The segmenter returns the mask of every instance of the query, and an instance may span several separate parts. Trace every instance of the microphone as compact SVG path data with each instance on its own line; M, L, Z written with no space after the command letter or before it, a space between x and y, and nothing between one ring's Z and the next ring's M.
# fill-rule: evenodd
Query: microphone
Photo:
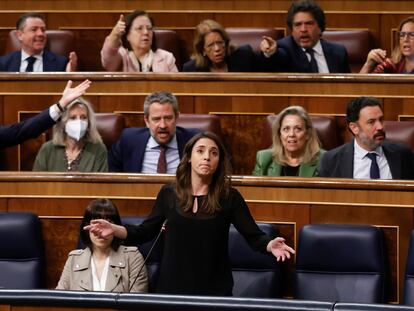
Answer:
M147 255L144 259L144 261L135 278L131 285L130 286L129 291L130 293L132 289L139 276L142 271L143 267L145 266L146 262L150 256L162 233L162 232L166 231L166 229L167 219L165 219L157 236L155 240L147 254Z

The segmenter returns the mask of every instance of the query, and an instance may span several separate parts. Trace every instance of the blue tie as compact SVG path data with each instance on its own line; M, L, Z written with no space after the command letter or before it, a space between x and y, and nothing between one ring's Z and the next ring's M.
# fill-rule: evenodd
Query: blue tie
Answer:
M379 179L380 177L379 167L376 159L377 155L376 153L367 153L367 155L366 156L371 159L370 174L370 178L373 179Z
M33 72L33 66L36 60L36 58L32 56L30 56L27 58L26 59L28 63L26 70L26 72Z

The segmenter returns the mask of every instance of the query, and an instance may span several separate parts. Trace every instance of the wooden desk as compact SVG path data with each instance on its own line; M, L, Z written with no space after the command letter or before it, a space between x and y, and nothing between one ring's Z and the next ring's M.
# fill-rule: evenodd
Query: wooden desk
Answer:
M371 224L382 228L386 238L388 257L392 271L389 297L392 302L400 302L410 232L413 228L414 182L394 181L366 181L362 180L310 178L266 178L246 176L233 176L233 185L242 193L248 204L251 212L256 220L278 224L281 235L286 238L288 243L296 247L299 230L304 224L317 223ZM157 193L162 185L173 180L173 176L158 176L134 174L87 174L35 173L1 172L0 177L0 193L1 211L30 211L36 213L41 218L46 251L47 271L47 286L52 288L56 285L69 251L76 248L80 222L84 209L92 198L110 198L115 202L123 216L134 215L146 216L153 205ZM286 275L284 296L292 297L293 261L285 266Z

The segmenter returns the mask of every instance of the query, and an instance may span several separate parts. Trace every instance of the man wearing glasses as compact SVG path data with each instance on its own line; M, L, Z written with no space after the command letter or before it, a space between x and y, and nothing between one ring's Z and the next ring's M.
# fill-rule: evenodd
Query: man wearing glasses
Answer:
M400 23L398 33L397 31L398 39L397 43L393 51L390 58L387 58L387 51L380 49L374 49L369 52L365 63L360 72L361 73L406 73L410 74L414 73L414 15L405 19Z

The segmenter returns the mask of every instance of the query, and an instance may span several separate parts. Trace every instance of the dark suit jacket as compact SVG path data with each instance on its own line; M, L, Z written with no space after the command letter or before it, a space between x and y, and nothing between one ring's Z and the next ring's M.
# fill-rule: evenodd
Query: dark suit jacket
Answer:
M300 46L297 45L292 36L287 36L277 41L278 49L276 53L272 57L277 67L275 71L282 66L280 71L295 72L311 72L310 63L305 53ZM344 46L339 44L328 42L321 39L320 40L324 54L330 73L351 73L348 61L348 55Z
M150 133L148 128L125 128L123 131L119 140L114 144L109 152L108 156L109 172L129 172L140 173L142 169L142 164L147 143L150 137ZM181 159L185 144L196 134L197 134L199 130L182 128L177 126L176 131L177 141L179 154Z
M354 154L354 141L353 141L326 152L322 158L320 166L318 169L318 176L327 177L349 178L353 178ZM382 145L385 155L387 159L393 179L414 179L414 175L413 154L409 148L403 145L387 142L383 142Z
M56 122L49 116L49 109L44 110L44 111L37 115L21 122L5 126L0 126L0 148L3 148L18 144L28 139L36 137L46 130L52 126Z
M62 71L66 71L66 67L68 60L65 56L58 55L44 49L43 56L43 72ZM0 71L15 72L19 72L21 63L21 51L16 51L0 57Z
M255 53L252 49L250 45L244 45L237 48L233 53L226 57L225 61L227 64L228 72L256 72L271 71L272 61L274 61L270 59L266 59L261 53ZM210 72L209 68L196 68L194 60L190 60L184 64L183 69L184 72Z

